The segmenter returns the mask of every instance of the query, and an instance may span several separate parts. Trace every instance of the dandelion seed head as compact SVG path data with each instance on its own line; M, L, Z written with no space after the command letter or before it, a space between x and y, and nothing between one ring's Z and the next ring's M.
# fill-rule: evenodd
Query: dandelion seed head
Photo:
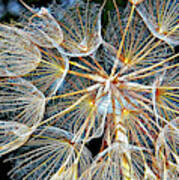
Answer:
M67 6L63 3L54 2L49 8L42 7L36 11L20 1L30 12L20 24L0 25L0 78L0 129L0 156L19 148L20 149L7 160L14 161L14 167L9 173L10 179L36 179L85 180L92 179L96 180L103 179L109 180L176 179L178 171L178 144L178 117L179 103L178 62L179 54L175 51L175 47L178 43L178 21L177 17L178 7L178 0L130 0L124 10L118 7L118 3L113 0L114 8L108 11L106 1L100 6L90 1L70 1L71 6ZM100 138L102 142L98 143L99 149L96 156L92 157L89 144L96 138ZM108 18L102 20L103 15Z

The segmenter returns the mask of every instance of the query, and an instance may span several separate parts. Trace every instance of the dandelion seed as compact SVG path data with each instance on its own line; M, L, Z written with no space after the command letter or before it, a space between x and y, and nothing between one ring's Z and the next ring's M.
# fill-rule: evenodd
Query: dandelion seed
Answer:
M179 98L179 90L177 78L178 70L176 69L171 69L171 70L167 72L163 75L159 76L159 78L156 78L156 82L155 90L153 93L153 98L154 106L156 113L156 117L159 115L163 117L168 121L171 119L175 119L176 118L178 113L179 113L179 108L178 104ZM160 124L161 126L161 121Z
M115 14L110 23L107 30L106 34L104 38L105 40L104 47L108 49L112 49L112 54L114 61L118 61L118 65L121 70L119 73L129 72L132 71L153 65L153 64L161 61L172 54L172 49L167 44L160 41L153 37L152 36L145 25L141 20L139 16L135 13L131 21L131 25L130 25L128 30L127 30L119 57L117 57L117 55L118 49L122 41L123 35L122 37L120 26L114 22L118 21L117 20L117 15ZM122 28L125 29L126 27L126 23L127 23L125 19L123 19L122 22ZM128 8L125 12L125 14L128 14Z
M65 131L58 128L53 127L49 127L45 127L38 129L34 133L34 138L28 142L24 148L22 149L23 153L18 156L10 158L9 160L16 159L16 165L9 173L13 179L18 179L23 178L24 180L33 178L34 179L55 179L55 173L59 180L61 173L63 174L67 169L73 166L75 160L79 152L80 148L80 144L75 143L71 143L72 138L73 135ZM85 147L80 157L80 160L78 164L78 171L77 175L79 176L88 166L92 159L90 152ZM62 179L65 179L65 176L62 176ZM43 129L43 133L41 132ZM64 174L67 175L69 174Z
M61 27L64 35L64 39L63 41L57 49L58 49L60 53L70 56L77 57L82 56L86 56L91 54L99 47L102 42L101 33L101 14L102 8L97 7L97 6L92 3L88 3L85 5L84 3L80 2L71 7L66 10L60 9L60 13L61 13L59 20L58 20ZM57 9L55 6L53 10L57 15L59 12L59 8L57 5Z
M51 51L52 50L46 50L40 49L40 50L42 54L42 58L40 63L38 67L33 71L26 75L27 79L28 79L39 89L47 96L51 96L56 94L56 93L60 88L64 81L66 75L69 69L69 62L68 58L63 55L59 55L61 54L55 52L55 50Z
M177 0L145 0L140 5L136 7L137 11L153 35L158 38L163 40L169 44L176 46L179 45L179 28L178 21L179 5Z
M166 178L174 179L177 178L178 174L178 169L177 167L179 163L179 157L178 159L179 151L178 153L179 145L178 140L179 134L178 130L179 124L179 120L178 118L174 120L172 120L167 124L165 125L159 134L159 135L156 141L156 147L155 145L156 151L156 155L159 166L162 168L161 175L161 177L165 179Z
M23 24L24 28L24 30L27 34L27 35L32 42L42 47L49 48L54 48L56 47L63 42L63 33L61 28L57 21L55 19L46 8L41 8L39 12L37 13L36 13L22 1L21 1L26 8L27 8L34 13L28 20L29 21Z
M23 79L19 78L14 78L10 79L4 79L0 81L0 115L5 121L0 122L0 155L3 155L16 149L23 145L25 143L36 128L43 117L45 108L45 98L41 92L36 89L33 85Z
M100 153L99 154L95 159L92 164L91 167L84 172L81 177L80 180L91 179L97 180L98 179L105 179L105 178L110 180L114 179L118 179L122 178L126 180L131 178L133 179L137 179L137 178L136 174L125 174L128 173L127 164L123 164L125 155L126 154L129 152L132 153L133 151L133 157L138 158L134 156L137 151L138 150L134 148L136 147L128 147L123 144L123 148L121 150L120 145L120 144L116 143L112 144L106 149ZM140 163L136 160L138 163L138 165L142 167L142 159ZM135 168L134 163L132 167ZM139 175L139 177L142 177L142 175ZM127 161L124 162L128 163ZM140 150L140 149L141 148L137 149Z
M55 119L50 122L55 122L56 126L63 128L70 132L74 134L74 139L76 138L75 142L76 141L80 139L85 139L89 141L93 136L97 137L101 135L104 124L104 122L107 111L108 101L107 103L102 105L102 101L100 100L100 96L102 96L102 92L98 91L98 86L92 85L90 86L90 82L81 78L78 79L78 84L74 84L74 82L72 76L66 83L64 89L61 91L62 95L57 96L55 101L51 103L48 107L49 117L57 116ZM78 104L73 106L73 104L79 100L81 96L84 97ZM69 92L69 91L73 85L74 85L74 92ZM89 137L86 137L86 133L89 129L90 133ZM60 115L63 111L66 113L62 116L58 117L58 113ZM94 88L94 90L90 90L90 87L95 87ZM72 109L68 110L70 108L68 107L73 107ZM85 87L89 87L89 88L82 89Z
M23 124L12 121L0 121L0 156L1 156L10 152L20 147L24 144L26 143L26 142L29 138L33 131L33 129Z
M29 82L21 78L13 78L11 79L4 79L0 81L0 115L5 118L5 117L9 117L7 119L21 123L29 127L37 126L40 121L42 120L45 108L45 98L43 94L34 86Z
M33 43L29 41L27 36L25 35L23 31L15 27L11 26L3 25L1 23L0 28L0 76L21 76L35 69L38 65L41 59L41 55L38 49Z

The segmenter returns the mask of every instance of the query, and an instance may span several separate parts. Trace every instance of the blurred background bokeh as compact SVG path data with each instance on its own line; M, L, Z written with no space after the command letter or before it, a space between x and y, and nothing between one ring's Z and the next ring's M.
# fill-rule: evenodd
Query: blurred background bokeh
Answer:
M21 3L20 4L19 0L0 0L0 19L1 23L3 21L8 21L8 23L11 19L16 20L20 16L23 11L25 11L25 9ZM24 2L31 6L32 4L32 7L37 6L37 7L44 6L48 5L52 0L24 0Z
M21 3L20 4L19 0L0 0L0 21L3 22L8 22L11 20L17 20L22 13L25 9ZM39 8L43 6L46 7L48 7L48 5L55 1L56 2L62 6L63 8L67 8L67 7L72 5L77 1L81 1L79 0L22 0L31 7L35 8ZM103 18L107 19L106 18L107 11L110 10L114 9L113 2L113 0L107 0L106 7L105 5L105 10ZM116 0L117 4L122 8L123 8L126 6L127 0ZM89 1L101 4L105 1L103 0L89 0ZM83 0L86 1L88 0Z

